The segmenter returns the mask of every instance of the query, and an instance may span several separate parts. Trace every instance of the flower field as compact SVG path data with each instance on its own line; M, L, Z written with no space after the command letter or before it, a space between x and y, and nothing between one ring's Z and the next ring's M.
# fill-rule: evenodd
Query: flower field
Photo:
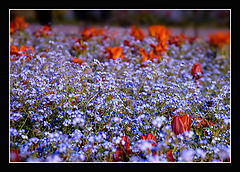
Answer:
M110 27L90 27L82 29L79 34L71 34L60 32L56 32L49 26L43 26L31 31L23 18L16 18L10 25L10 56L9 61L10 85L9 132L10 146L10 162L20 161L25 162L230 162L230 125L230 33L219 32L209 35L208 40L204 40L200 37L189 37L183 34L173 35L170 29L162 25L151 25L144 30L137 26L117 30Z

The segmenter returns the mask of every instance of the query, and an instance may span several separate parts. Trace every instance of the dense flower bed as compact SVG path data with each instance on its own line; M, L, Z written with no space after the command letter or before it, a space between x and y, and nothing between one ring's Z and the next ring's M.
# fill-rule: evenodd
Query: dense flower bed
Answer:
M189 38L182 34L178 35L172 35L170 30L161 25L149 26L146 32L135 26L118 30L106 27L102 28L89 27L84 29L81 33L74 35L54 31L51 27L45 26L36 30L30 30L22 20L23 28L21 24L11 23L10 48L10 140L10 161L59 162L90 162L103 161L116 162L120 161L139 162L223 162L230 161L230 77L229 34L221 33L209 36L209 41L204 41L200 38L194 37Z

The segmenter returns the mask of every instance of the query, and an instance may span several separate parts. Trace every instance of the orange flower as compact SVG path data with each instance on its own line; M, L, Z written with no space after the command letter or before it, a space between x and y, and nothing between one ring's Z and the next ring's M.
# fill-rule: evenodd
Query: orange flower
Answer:
M157 144L156 138L150 133L149 132L146 136L142 135L141 134L140 139L145 140L153 141L152 142L152 146L156 146ZM154 155L158 154L157 153L156 151L152 151L153 156ZM150 153L151 151L148 147L147 152Z
M73 58L72 61L74 63L78 63L80 65L86 61L76 58Z
M124 46L127 46L132 48L136 48L138 46L136 44L132 43L130 45L130 41L126 40L123 41Z
M109 55L105 58L116 60L117 56L118 57L123 59L124 57L122 54L123 51L121 47L112 47L114 48L107 47L105 52L109 53L107 54Z
M24 46L21 46L19 51L23 52L22 53L21 55L23 55L27 56L25 60L28 61L32 59L31 55L29 55L30 51L32 53L34 53L34 50L32 46L27 47L23 45Z
M10 22L10 34L14 34L15 32L15 27L13 22Z
M139 52L142 56L141 60L140 58L140 63L142 63L146 61L146 60L150 60L156 63L158 63L160 60L161 56L154 55L153 56L154 52L152 49L148 54L142 47L141 49L140 47Z
M23 55L28 55L29 50L30 52L33 53L34 53L34 50L32 46L29 46L29 47L22 45L24 46L21 46L19 51L21 51Z
M166 26L158 25L152 25L148 27L148 29L149 35L155 37L158 42L163 42L161 43L166 44L167 41L169 36L170 36L171 32L164 27Z
M223 46L223 45L228 44L230 44L230 32L225 33L219 32L218 32L214 34L209 34L209 43L214 46L220 48L224 47Z
M13 55L17 55L18 56L19 55L18 50L18 49L15 45L11 45L10 48L10 55L12 56Z
M141 63L144 62L149 59L148 54L142 47L141 49L140 47L139 52L142 56L142 58L140 60Z
M80 39L77 39L72 47L72 49L80 53L81 52L85 51L87 47L87 45L82 43L84 42Z
M198 118L200 121L200 123L198 123L198 127L209 127L213 125L213 122L210 120L207 121L205 118L202 118L198 117Z
M139 28L137 28L134 24L132 27L131 25L131 30L130 35L136 38L135 39L135 40L139 40L142 41L144 37L145 36L143 31Z
M152 42L150 45L152 47L155 54L161 56L163 52L166 52L168 46L169 45L163 42L160 42L156 45L155 46Z
M96 29L92 27L88 29L86 28L85 27L81 33L82 36L84 40L86 40L92 37L95 30Z
M152 25L148 27L148 29L149 35L154 37L159 33L163 31L161 30L165 30L165 27L161 25Z
M18 30L23 31L28 25L29 24L25 22L23 17L15 17L14 20L14 28Z
M180 35L172 36L169 38L169 43L170 45L175 44L176 46L180 46L183 42L184 43L187 38L186 37L184 34L178 34Z
M146 137L143 135L140 136L140 139L145 140L152 140L154 143L151 145L156 146L157 142L155 137L150 133L149 132L146 136Z
M83 38L83 40L87 40L95 36L102 35L103 35L104 37L105 33L106 30L102 28L97 28L91 27L89 28L84 28L81 33L81 34Z
M23 45L23 47L22 45L18 51L18 49L15 45L11 45L10 48L10 56L12 56L10 60L13 61L18 60L18 56L22 56L23 55L28 56L26 57L26 61L27 61L31 59L31 56L29 54L29 49L32 54L34 51L32 46L27 47ZM14 56L12 55L16 55Z
M123 41L124 45L125 46L126 46L130 47L132 54L135 54L136 52L136 47L138 47L134 44L130 44L130 41L126 40Z
M191 116L189 116L185 114L186 115L181 115L177 116L177 115L174 116L172 121L171 122L172 131L177 135L180 134L184 133L186 131L190 131L191 121Z
M45 25L43 26L34 33L34 36L37 37L45 37L50 36L51 32L50 34L51 28L51 27L47 25Z
M191 72L191 74L193 77L193 79L197 80L201 78L201 65L199 64L193 64Z
M166 52L168 46L167 41L170 35L170 30L167 30L164 26L160 25L153 25L148 27L148 31L150 36L154 36L158 42L158 43L159 44L155 45L151 43L150 46L153 48L154 54L159 55L157 56L161 56L163 52ZM161 57L157 58L159 59Z

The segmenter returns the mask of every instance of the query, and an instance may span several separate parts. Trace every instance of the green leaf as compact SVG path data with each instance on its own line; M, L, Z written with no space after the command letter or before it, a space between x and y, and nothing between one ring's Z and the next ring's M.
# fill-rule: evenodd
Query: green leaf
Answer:
M32 156L33 159L37 157L37 151L33 153Z
M202 130L199 128L197 128L195 133L197 134L195 135L201 136L202 134Z

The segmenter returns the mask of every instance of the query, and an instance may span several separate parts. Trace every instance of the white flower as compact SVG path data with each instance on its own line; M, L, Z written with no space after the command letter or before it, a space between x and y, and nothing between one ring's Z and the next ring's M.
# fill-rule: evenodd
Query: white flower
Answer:
M187 138L193 138L191 137L195 134L194 133L193 131L185 131L184 134Z
M196 149L197 156L199 156L203 159L205 159L206 155L206 154L202 149L198 148L199 149Z
M51 156L48 156L46 160L48 162L60 162L63 160L58 156L60 155L55 155Z
M160 128L165 121L166 119L166 117L162 116L157 116L154 120L153 118L152 124L157 127Z
M181 155L183 163L184 162L192 162L194 153L195 153L193 149L189 149L187 150L183 150Z
M146 140L142 140L137 146L142 152L146 152L147 150L151 150L152 146L153 148L152 143L150 143L150 142Z
M228 148L223 148L225 149L220 149L219 154L220 159L224 160L228 158L230 158L230 149Z

